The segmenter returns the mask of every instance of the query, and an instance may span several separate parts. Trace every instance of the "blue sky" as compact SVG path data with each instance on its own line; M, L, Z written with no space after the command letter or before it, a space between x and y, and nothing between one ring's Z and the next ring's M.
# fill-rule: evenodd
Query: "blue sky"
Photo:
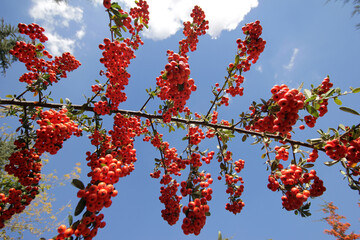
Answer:
M150 22L150 31L145 33L144 45L138 50L129 70L132 76L127 89L128 101L119 106L125 109L138 110L147 98L145 88L155 87L155 79L166 64L166 49L178 50L178 41L183 37L179 28L195 2L209 14L211 35L201 36L197 51L189 54L190 70L198 89L187 103L193 112L205 113L210 106L211 86L224 80L227 65L234 59L236 48L236 39L244 37L240 28L246 23L260 20L263 27L263 39L267 41L265 50L250 72L245 73L244 96L230 100L230 106L219 111L219 119L237 118L239 113L247 110L252 101L271 97L270 90L273 85L286 83L290 88L296 88L303 82L305 88L310 88L310 84L318 85L327 74L336 87L347 90L349 86L360 87L359 75L360 33L355 26L359 21L358 17L351 18L352 5L333 1L326 4L326 0L282 1L278 0L266 1L221 1L193 1L149 1L150 9L153 13L154 22ZM243 198L246 205L242 212L235 216L224 209L227 199L223 182L213 181L213 199L210 203L211 216L198 237L183 235L181 228L181 219L176 226L170 226L160 217L163 206L158 199L160 190L159 182L149 177L154 165L153 159L160 156L148 143L143 143L140 138L136 140L138 159L133 174L121 180L115 187L120 191L110 208L103 210L107 226L99 231L97 239L150 239L165 240L216 239L218 230L231 239L272 239L277 240L294 239L334 239L322 233L328 226L319 220L325 216L319 211L324 201L333 201L340 209L339 213L347 216L353 230L360 229L359 219L360 211L356 204L359 200L358 193L349 189L340 172L340 166L326 167L321 164L329 159L324 154L320 154L316 167L318 174L324 181L327 190L322 197L312 200L312 216L305 219L281 208L281 193L269 191L266 186L268 173L261 157L262 153L259 146L241 142L240 135L229 144L236 157L246 160L245 169L240 173L246 183ZM95 79L104 80L99 74L102 67L99 61L102 52L96 47L106 37L110 36L107 28L108 20L101 4L83 0L69 0L69 5L47 5L45 0L20 0L16 1L2 1L0 15L10 24L36 22L45 27L50 40L46 46L53 55L70 50L82 64L80 68L58 83L52 90L55 103L66 96L74 103L82 103L84 94L89 96ZM82 181L87 184L85 152L93 150L87 138L71 138L44 169L45 174L55 168L60 175L71 171L77 161L83 165ZM293 138L301 140L318 137L316 129L335 127L340 123L347 125L357 124L360 120L356 116L342 112L332 101L329 105L329 113L319 120L315 129L307 129L302 132L297 131ZM24 87L18 80L25 68L17 62L1 80L0 97L14 93L20 93ZM58 206L70 200L75 207L77 202L76 189L70 185L54 191ZM359 96L354 95L342 97L343 105L360 111ZM180 139L187 133L179 132L175 135L164 135L171 146L182 146ZM216 142L208 141L200 144L202 149L216 150ZM216 178L218 171L217 163L204 167ZM154 110L161 102L153 100L147 110ZM5 119L8 123L16 128L17 120ZM105 119L109 130L112 119ZM27 235L24 239L36 239Z

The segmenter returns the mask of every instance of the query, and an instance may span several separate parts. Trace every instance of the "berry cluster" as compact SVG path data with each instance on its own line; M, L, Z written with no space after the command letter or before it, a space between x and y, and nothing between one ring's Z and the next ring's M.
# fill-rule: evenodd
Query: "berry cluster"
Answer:
M358 139L343 139L340 141L337 139L332 140L328 141L327 142L324 148L325 148L326 153L331 159L335 160L339 160L343 158L346 158L348 167L354 168L360 160L360 138L356 138Z
M327 107L328 105L328 99L321 99L323 98L321 95L329 91L333 85L333 83L331 83L329 77L325 77L322 82L318 87L314 89L314 91L318 96L319 100L320 98L319 105L321 105L317 108L316 109L318 112L320 117L324 116L328 111ZM311 115L308 115L304 117L304 120L307 126L311 128L312 128L315 126L317 118Z
M81 65L79 61L74 58L70 53L64 53L59 57L55 57L55 59L51 61L45 61L45 59L39 56L46 56L50 59L53 57L44 48L42 44L35 45L31 43L21 42L17 42L13 48L8 52L20 60L18 61L25 63L26 69L31 72L22 75L19 80L21 82L25 82L29 85L36 83L41 83L45 86L52 83L57 82L61 78L66 78L67 76L66 72L72 71L76 69ZM38 39L43 42L47 41L47 37L43 33L44 30L36 24L32 24L28 25L24 24L19 24L20 33L28 34L33 40ZM35 89L33 88L30 90L35 91Z
M189 139L189 144L196 145L198 145L201 141L201 140L205 139L205 136L202 130L202 129L197 126L193 126L195 127L190 127L187 135L186 135Z
M305 160L308 162L315 162L318 157L318 151L317 149L313 149L311 153L310 153L308 158Z
M156 83L159 88L160 86L160 91L157 96L162 100L167 100L173 102L172 106L167 109L163 114L164 121L170 123L171 115L176 116L179 112L183 112L186 102L190 97L191 92L196 90L196 86L193 79L189 78L190 72L189 66L187 58L168 50L168 63L165 67L165 71L162 71L160 77L156 78L157 82Z
M110 109L116 111L120 103L126 101L127 98L125 93L123 91L128 83L130 75L126 70L130 63L131 59L135 58L133 50L124 43L120 43L120 42L116 40L112 42L107 38L104 39L104 44L100 44L99 47L104 52L102 53L103 57L99 60L107 68L106 76L109 80L109 84L107 85L106 92L105 96L109 99L109 104L105 101L99 101L97 105L95 105L95 111L99 114L103 115L108 114Z
M167 221L169 225L173 225L179 220L179 216L181 209L180 205L180 201L182 197L176 195L179 185L180 184L175 181L177 180L175 180L171 182L165 187L161 187L161 192L160 190L161 195L159 198L160 202L164 204L166 208L161 211L163 219Z
M242 59L242 61L238 63L235 67L240 70L241 68L244 72L250 70L251 62L254 64L258 60L259 56L263 51L265 47L266 41L259 37L262 33L262 26L260 25L260 21L254 21L256 22L246 24L242 29L243 33L246 34L245 40L237 39L236 41L238 45L238 54Z
M189 52L189 48L192 52L196 50L198 41L198 37L206 34L206 30L209 30L209 25L208 27L209 22L205 19L205 14L203 10L198 6L195 6L190 15L193 20L192 23L190 21L186 22L184 22L184 28L183 33L186 38L180 41L179 40L180 51L180 55L185 56Z
M289 156L289 154L286 148L282 147L280 147L276 146L275 148L276 154L275 159L281 159L285 161L287 161Z
M283 169L280 171L280 175L276 174L274 175L270 175L268 179L269 181L268 188L273 191L279 190L281 185L284 186L280 189L285 189L285 195L282 196L282 204L285 209L289 211L295 210L300 208L303 204L310 197L316 197L321 196L326 189L323 185L323 181L316 175L316 171L312 170L308 173L309 172L304 172L302 168L296 165L292 164L289 169ZM278 179L280 179L283 184L279 183ZM313 183L310 182L313 181Z
M300 92L296 89L290 89L284 84L280 86L276 85L271 89L272 95L273 105L268 106L264 105L261 111L267 112L268 115L264 117L257 117L254 107L252 115L255 115L256 122L251 125L249 129L254 130L261 132L268 132L273 133L278 132L284 135L288 134L292 130L292 126L296 123L299 117L298 111L304 107L305 96Z
M189 202L188 205L183 207L183 212L186 216L183 220L182 228L185 235L192 234L198 235L206 222L206 217L209 212L209 207L206 203L212 199L211 195L213 192L209 185L213 183L210 172L206 174L202 172L197 175L199 176L193 178L192 182L187 183L184 180L181 184L181 192L184 197L188 195L195 196L201 196L199 197L193 198L194 200Z
M230 201L231 202L226 204L225 209L233 213L234 214L240 213L245 205L245 204L240 198L244 190L244 186L243 184L244 182L242 178L234 174L230 175L226 173L225 178L225 179L227 187L226 193L231 195L229 196ZM244 160L239 160L234 163L235 166L236 164L237 169L235 170L239 173L244 167ZM242 185L237 185L238 182L242 183L240 184Z
M49 39L42 33L46 30L44 28L39 26L39 25L34 23L27 25L23 23L19 23L18 25L19 33L22 34L28 35L30 39L35 40L35 39L39 39L39 41L43 43L47 41Z

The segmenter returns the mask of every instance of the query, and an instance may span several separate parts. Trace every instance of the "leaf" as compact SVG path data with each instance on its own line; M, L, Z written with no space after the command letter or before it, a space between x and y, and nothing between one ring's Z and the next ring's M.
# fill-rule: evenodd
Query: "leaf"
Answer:
M64 99L60 98L60 103L63 104L63 100Z
M332 166L339 162L339 160L335 160L333 161L329 161L323 163L327 166Z
M322 96L326 98L332 95L335 91L335 89L331 89Z
M307 164L303 165L303 168L310 168L314 166L314 164Z
M71 183L72 185L79 189L85 189L85 187L82 181L81 181L77 179L73 179Z
M358 112L350 108L346 107L340 107L339 109L345 112L351 113L355 115L360 115Z
M307 99L311 97L312 95L310 90L306 89L304 89L304 92L305 96Z
M13 98L13 95L7 95L4 97L9 98Z
M222 240L222 235L220 231L218 233L218 240Z
M111 7L119 10L121 9L121 7L118 3L114 2L111 4Z
M77 205L75 209L74 215L77 216L83 211L86 205L86 200L83 198L81 198Z
M360 91L360 87L354 89L352 89L352 93L359 93Z
M312 101L316 99L317 95L314 95L304 101L304 103L306 103Z
M342 101L336 97L333 99L334 101L337 105L342 105Z
M72 215L68 215L68 218L69 226L71 226L73 222L73 218Z
M313 116L317 118L319 117L319 113L317 111L314 107L310 105L306 105L306 110Z
M262 154L261 158L264 159L266 157L266 153Z

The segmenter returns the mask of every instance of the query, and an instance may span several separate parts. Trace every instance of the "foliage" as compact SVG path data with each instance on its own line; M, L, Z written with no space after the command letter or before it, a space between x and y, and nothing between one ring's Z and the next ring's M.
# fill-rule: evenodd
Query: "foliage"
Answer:
M8 24L5 23L3 18L1 19L0 32L0 58L1 72L4 76L6 72L6 70L11 64L12 63L18 59L10 54L9 55L9 50L12 49L15 44L19 41L23 41L25 38L20 35L19 34L17 28Z
M330 215L322 219L327 222L332 228L332 229L323 231L327 234L334 236L338 240L351 240L360 239L360 234L356 234L353 232L349 233L351 234L346 234L346 232L352 224L348 223L342 223L341 221L342 219L346 219L346 217L338 214L335 211L339 209L332 203L334 202L329 202L322 206L323 207L322 211L327 214L329 214ZM360 203L359 206L360 208Z

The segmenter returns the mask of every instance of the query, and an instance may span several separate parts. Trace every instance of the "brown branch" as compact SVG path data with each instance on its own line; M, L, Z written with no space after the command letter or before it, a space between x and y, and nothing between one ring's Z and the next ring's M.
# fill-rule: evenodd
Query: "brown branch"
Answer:
M217 129L221 129L234 131L238 133L261 137L267 137L278 140L283 140L291 144L294 144L309 148L315 148L315 145L295 140L289 139L284 140L283 137L274 134L257 132L240 128L218 124L214 124L207 122L203 120L194 120L172 117L171 120L173 122L198 125L212 128ZM87 111L94 112L94 107L86 105L74 105L55 103L44 103L29 101L22 101L15 99L0 99L0 106L3 105L31 106L33 107L56 108L70 107L76 110L82 110ZM120 109L115 111L112 111L112 113L118 113L141 117L146 118L150 120L153 119L162 120L164 116L146 113L140 111L124 110ZM326 151L323 148L317 149L324 152Z

